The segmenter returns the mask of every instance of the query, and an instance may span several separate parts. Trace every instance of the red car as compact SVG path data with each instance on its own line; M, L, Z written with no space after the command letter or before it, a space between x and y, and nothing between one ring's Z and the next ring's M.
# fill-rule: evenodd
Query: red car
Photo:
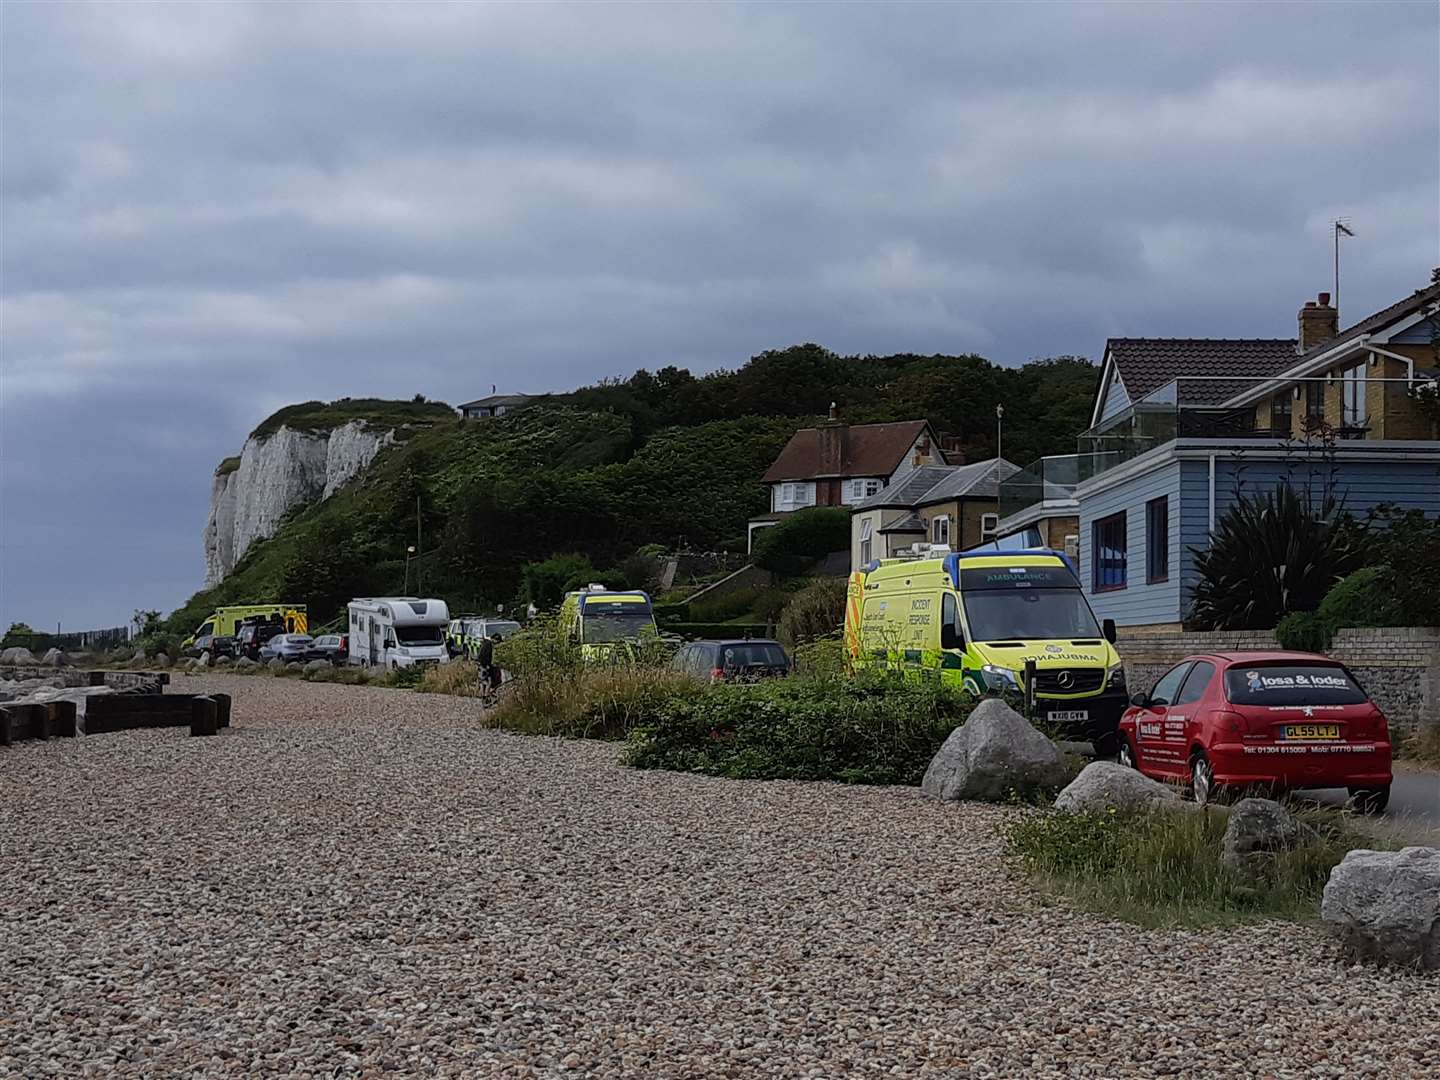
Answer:
M1392 778L1388 721L1343 665L1323 655L1293 652L1231 652L1189 656L1164 674L1149 693L1136 693L1119 723L1119 761L1155 779L1188 782L1201 805L1242 789L1347 788L1355 805L1367 813L1379 813L1387 806Z

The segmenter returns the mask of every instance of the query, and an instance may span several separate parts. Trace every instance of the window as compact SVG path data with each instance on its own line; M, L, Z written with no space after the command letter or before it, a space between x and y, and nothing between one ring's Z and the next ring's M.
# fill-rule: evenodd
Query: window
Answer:
M1146 508L1146 523L1147 545L1146 554L1147 582L1154 583L1168 580L1169 565L1168 496L1147 501Z
M1366 376L1364 364L1360 364L1346 370L1342 374L1343 400L1342 422L1346 426L1362 426L1366 419Z
M1272 432L1287 434L1291 431L1292 399L1290 392L1286 391L1272 397L1270 415L1270 425Z
M1093 524L1093 592L1125 589L1127 582L1127 540L1125 511L1099 520Z
M935 517L931 522L932 538L932 543L948 546L950 541L950 517L945 515Z
M994 539L998 527L999 515L993 512L981 514L981 542L988 542Z
M868 479L855 479L844 481L842 489L842 502L846 504L854 503L878 493L882 487L882 481L870 478Z
M1177 706L1191 704L1199 701L1208 687L1215 670L1213 665L1205 661L1197 661L1186 678L1183 687L1173 703Z
M1304 384L1305 404L1305 415L1307 419L1323 420L1325 411L1324 407L1325 389L1324 381L1320 379L1311 379Z
M862 566L870 563L873 559L873 521L867 517L861 523L859 550L859 560Z
M1155 685L1150 695L1150 706L1170 705L1177 696L1182 683L1191 666L1189 662L1184 662L1167 672Z
M815 486L813 482L786 482L774 486L774 504L772 508L777 511L792 511L814 505L815 495Z
M964 640L964 629L961 622L959 606L954 595L948 592L942 595L942 625L953 626L958 639Z

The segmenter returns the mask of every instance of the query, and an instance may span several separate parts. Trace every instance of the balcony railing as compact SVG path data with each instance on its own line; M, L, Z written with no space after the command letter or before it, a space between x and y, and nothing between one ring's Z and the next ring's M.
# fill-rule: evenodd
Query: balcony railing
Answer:
M1288 439L1295 437L1294 411L1302 411L1301 430L1311 426L1324 430L1324 438L1364 438L1370 430L1364 415L1364 396L1345 402L1339 427L1325 424L1323 394L1314 399L1298 387L1313 383L1327 386L1339 380L1322 377L1295 380L1292 386L1261 402L1238 407L1217 404L1240 393L1247 384L1271 380L1256 378L1185 378L1173 381L1079 435L1077 442L1078 454L1043 457L1001 482L1000 509L1002 521L1042 502L1069 499L1079 485L1154 448L1182 438L1227 440ZM1367 381L1409 383L1402 379L1372 379Z

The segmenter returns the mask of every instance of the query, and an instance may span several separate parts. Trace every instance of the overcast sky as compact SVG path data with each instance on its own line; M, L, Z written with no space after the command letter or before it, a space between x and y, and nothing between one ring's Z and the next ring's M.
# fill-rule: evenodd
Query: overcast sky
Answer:
M1329 219L1347 215L1357 235L1344 248L1342 321L1349 323L1424 284L1440 256L1440 51L1435 3L1161 5L423 5L25 4L0 4L3 51L3 413L0 430L0 619L76 629L124 622L136 606L174 607L202 583L202 530L213 468L266 413L293 400L369 395L467 400L490 390L545 391L673 362L701 370L738 365L758 350L811 340L847 352L977 352L1005 364L1056 353L1098 356L1108 335L1292 336L1300 302L1331 285Z

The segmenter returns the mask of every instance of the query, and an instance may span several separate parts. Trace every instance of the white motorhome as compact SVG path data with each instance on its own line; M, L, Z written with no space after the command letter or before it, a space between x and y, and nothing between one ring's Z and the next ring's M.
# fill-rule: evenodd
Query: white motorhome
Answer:
M348 604L349 634L349 664L390 669L446 662L449 658L444 641L449 620L448 607L443 600L407 597L356 598Z

